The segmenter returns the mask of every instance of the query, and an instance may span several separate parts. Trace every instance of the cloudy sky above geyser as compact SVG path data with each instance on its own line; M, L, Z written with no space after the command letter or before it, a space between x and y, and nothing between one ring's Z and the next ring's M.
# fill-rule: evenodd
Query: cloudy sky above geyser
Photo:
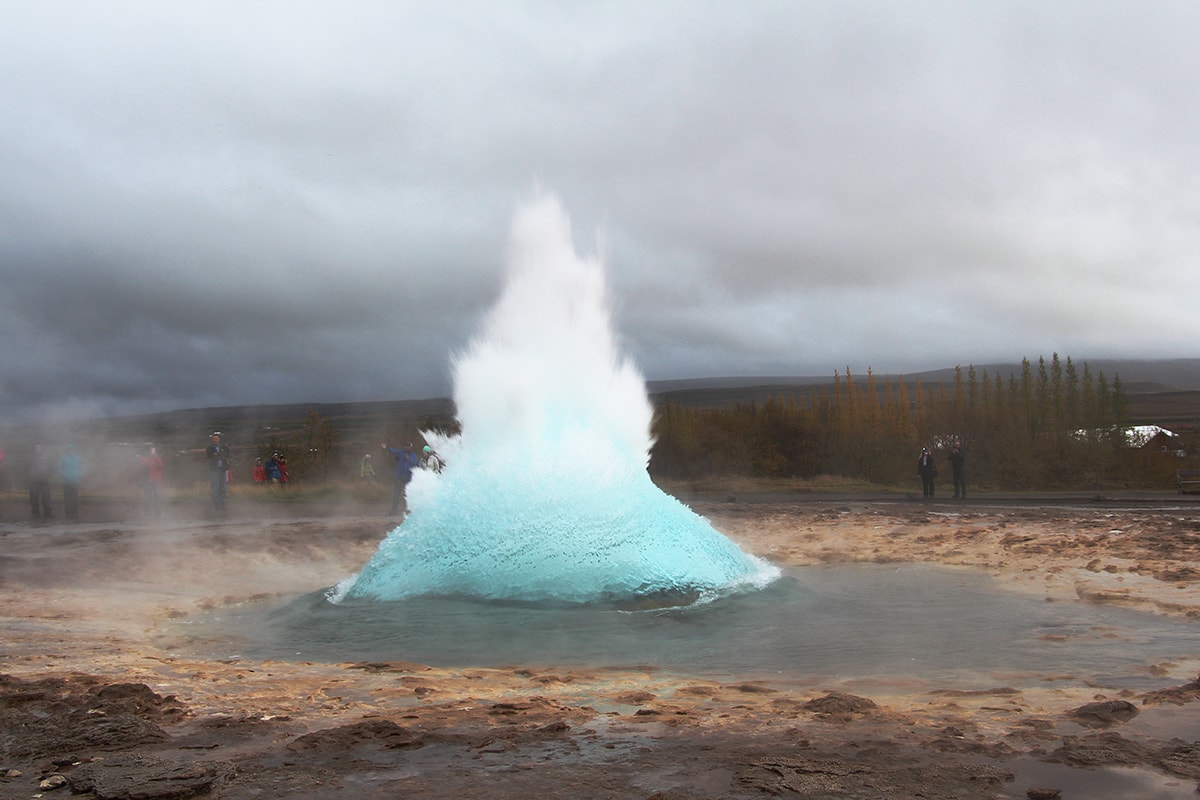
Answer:
M124 413L230 404L417 398L448 394L450 358L465 347L501 289L509 221L536 184L559 196L570 214L580 252L605 254L620 341L649 379L734 375L826 375L845 367L893 374L1062 353L1078 359L1196 356L1200 325L1200 6L1193 2L1016 1L552 2L90 2L8 3L0 40L0 417Z

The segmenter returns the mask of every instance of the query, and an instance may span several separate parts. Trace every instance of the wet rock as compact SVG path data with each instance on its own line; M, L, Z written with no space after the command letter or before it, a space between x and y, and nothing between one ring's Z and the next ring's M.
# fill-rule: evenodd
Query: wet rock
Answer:
M1005 734L1006 739L1028 746L1036 745L1047 742L1058 742L1058 736L1054 733L1055 723L1049 720L1034 718L1025 718L1017 721L1014 729Z
M617 694L612 698L615 703L627 705L639 705L656 700L656 695L652 693L644 691L634 691Z
M26 680L7 675L0 675L0 707L19 709L33 709L38 712L61 713L84 710L96 715L130 714L153 719L174 719L186 713L186 709L174 696L162 697L143 684L125 683L108 683L95 676L74 674Z
M841 692L830 692L822 697L813 699L804 704L803 708L808 711L821 714L837 715L855 713L862 713L878 709L878 705L868 698Z
M39 789L44 791L57 789L67 785L67 779L63 774L56 773L48 776L39 781Z
M1152 691L1142 695L1143 704L1152 705L1167 703L1178 705L1183 705L1200 699L1200 675L1197 678L1181 686Z
M1062 746L1046 756L1044 760L1079 767L1091 767L1121 765L1137 765L1157 763L1160 754L1142 745L1125 739L1114 731L1082 737L1065 737Z
M1191 744L1169 747L1159 757L1158 764L1164 771L1180 777L1192 779L1200 779L1200 742Z
M1200 570L1190 566L1185 566L1177 568L1165 570L1154 573L1154 577L1158 580L1165 582L1193 582L1200 581Z
M476 751L480 753L498 754L507 752L516 748L516 744L510 741L502 739L491 739L483 743L476 748Z
M928 748L941 753L953 753L977 755L999 759L1013 755L1016 751L1012 746L1003 742L989 742L982 738L969 738L959 735L943 735L928 741Z
M1061 790L1050 788L1029 788L1026 792L1026 797L1030 800L1061 800L1062 796Z
M345 665L347 669L359 670L369 673L411 673L432 671L432 667L416 662L389 661L385 662L358 662Z
M1139 714L1139 709L1130 702L1122 700L1109 700L1085 704L1067 712L1067 716L1076 722L1086 727L1097 728L1105 728L1126 722L1135 717Z
M854 765L845 761L833 759L810 759L778 757L758 760L738 776L738 782L744 787L757 789L773 794L781 794L786 791L796 792L804 796L843 796L854 787L868 784L868 776L872 771L869 767Z
M243 743L257 740L265 737L278 738L280 728L288 719L286 715L269 717L259 714L240 714L216 713L199 718L185 732L174 732L173 742L178 748L198 750L213 749L223 746L239 746Z
M776 757L757 760L737 774L739 786L769 794L813 800L828 800L833 797L865 797L893 799L919 797L933 798L974 797L981 791L992 792L1015 777L1010 771L993 765L964 762L892 767L879 763L865 764L832 757L818 758Z
M779 690L756 683L742 683L733 687L736 691L749 694L758 693L764 694L775 693Z
M0 749L8 757L29 757L73 751L100 751L115 752L168 741L169 737L164 730L152 722L129 715L103 716L89 716L85 714L60 714L45 715L13 714L4 720L4 729L15 732L7 738Z
M954 697L1007 696L1013 696L1021 694L1020 690L1010 687L993 687L993 688L973 690L951 689L935 689L928 693L935 696Z
M0 708L5 708L4 729L11 733L4 738L0 753L9 757L50 756L58 765L72 763L76 757L65 755L85 751L120 751L165 741L169 738L157 722L173 722L186 716L187 709L173 697L162 697L143 684L107 682L96 676L73 674L26 680L6 675L0 677Z
M160 696L144 684L118 683L97 687L91 694L95 701L91 710L111 714L122 713L157 719L176 717L184 713L185 709L173 696Z
M327 752L341 750L365 743L372 744L388 749L417 748L424 746L423 739L409 730L388 720L374 719L348 725L313 732L299 737L288 744L287 749L295 751L318 751Z
M91 793L97 800L180 800L212 792L234 772L232 766L225 762L206 762L184 763L145 756L129 756L103 760L80 766L66 778L73 794Z

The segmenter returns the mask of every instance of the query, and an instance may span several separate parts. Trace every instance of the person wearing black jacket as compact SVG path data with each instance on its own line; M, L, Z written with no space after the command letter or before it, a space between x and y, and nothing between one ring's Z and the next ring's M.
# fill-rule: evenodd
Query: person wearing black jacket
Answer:
M917 471L922 480L923 496L931 499L934 495L934 480L938 474L936 464L933 457L928 448L923 447L917 463Z
M955 498L966 498L965 461L965 453L960 442L956 441L950 453L949 458L951 464Z
M33 516L52 517L50 487L53 470L50 460L42 445L38 442L34 446L29 468L28 482L29 486L29 498Z
M206 455L209 474L211 496L214 507L218 512L224 512L226 507L226 486L230 465L228 446L221 442L221 436L220 432L214 432L210 438L210 443L206 449Z

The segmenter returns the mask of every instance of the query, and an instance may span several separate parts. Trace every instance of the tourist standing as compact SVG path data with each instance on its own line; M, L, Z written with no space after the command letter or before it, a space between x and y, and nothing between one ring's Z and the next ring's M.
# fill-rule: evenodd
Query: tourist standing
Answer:
M954 497L966 499L965 460L965 451L963 450L961 442L956 441L950 453L949 458L952 468L952 475L954 487Z
M934 479L937 477L938 473L934 459L928 448L923 447L917 463L917 470L922 482L923 492L923 496L931 499L934 495Z
M280 482L279 452L274 452L269 458L264 466L266 477L269 483L276 484Z
M226 510L226 487L230 465L228 446L222 443L220 432L214 432L210 437L210 443L206 449L206 456L209 474L211 498L215 510L222 513Z
M381 447L395 458L396 464L393 480L393 490L391 514L398 513L401 503L406 503L406 486L411 481L413 469L419 465L419 460L416 454L412 449L412 444L408 443L402 448L391 448L385 443L381 443Z
M33 517L41 516L45 518L52 518L50 487L52 472L52 466L41 444L37 442L34 446L28 474L29 498Z
M423 446L423 453L421 457L421 467L428 470L439 473L443 470L444 462L442 458L428 445Z
M83 464L73 445L68 445L66 453L62 456L58 463L58 472L62 484L64 499L64 510L67 518L78 518L78 508L79 488L83 475Z
M164 464L155 447L151 446L146 454L141 460L144 497L146 512L154 517L160 517L162 512L161 490L164 480Z

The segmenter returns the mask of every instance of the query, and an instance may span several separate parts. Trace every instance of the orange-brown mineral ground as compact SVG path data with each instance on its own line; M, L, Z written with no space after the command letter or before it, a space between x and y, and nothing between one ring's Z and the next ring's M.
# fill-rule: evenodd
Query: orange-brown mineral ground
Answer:
M231 606L278 601L330 586L363 566L395 520L311 506L233 506L227 519L181 514L161 522L97 505L69 523L28 520L10 494L0 524L0 797L183 798L661 798L1064 798L1193 796L1200 778L1200 635L1192 657L1143 665L1153 689L1137 692L1107 686L1085 669L1052 680L953 688L916 680L711 680L652 668L564 667L529 660L503 669L432 667L407 661L329 663L203 659L174 652L164 631L188 618ZM779 502L692 501L692 506L744 549L782 566L866 562L911 562L966 567L1047 602L1113 604L1200 624L1200 504L1167 496L1125 503L1101 498L1039 503L984 498L960 505L834 498Z

